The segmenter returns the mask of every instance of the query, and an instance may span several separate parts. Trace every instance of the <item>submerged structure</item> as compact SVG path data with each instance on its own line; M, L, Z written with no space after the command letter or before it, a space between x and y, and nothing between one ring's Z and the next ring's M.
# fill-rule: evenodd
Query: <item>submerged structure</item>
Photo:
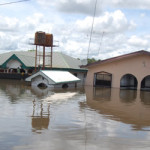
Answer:
M78 82L81 80L70 73L66 71L44 71L42 70L38 72L31 76L27 78L26 77L26 81L31 82L31 85L34 86L40 86L56 88L60 87L64 88L71 87L75 87L77 86L77 82Z
M40 65L36 67L36 72L35 71L35 51L33 50L29 51L17 51L0 54L0 78L3 79L24 79L35 73L41 70L42 69L42 65L40 67ZM53 58L52 62L53 66L51 69L48 65L48 68L45 64L45 70L50 70L67 71L71 73L77 77L80 78L81 82L77 84L79 84L83 85L84 83L87 71L87 69L81 68L79 67L84 64L82 62L82 61L67 55L59 52L53 52ZM42 58L38 57L37 61L41 64L43 63L43 62ZM45 63L47 64L49 61L46 56Z
M96 87L111 87L116 88L127 89L150 90L150 52L149 52L142 50L140 51L139 51L108 59L89 64L85 66L88 70L87 76L86 80L85 85L88 85Z

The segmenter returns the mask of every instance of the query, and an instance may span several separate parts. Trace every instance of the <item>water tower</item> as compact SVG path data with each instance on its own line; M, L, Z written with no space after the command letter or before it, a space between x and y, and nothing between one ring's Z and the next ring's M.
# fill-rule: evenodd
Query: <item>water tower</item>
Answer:
M40 69L44 70L46 66L48 68L52 68L52 63L53 49L54 45L53 44L53 34L46 33L41 31L39 31L35 33L34 44L35 46L36 44L35 60L35 73L38 66L39 70ZM50 48L50 49L47 53L46 49L47 49ZM42 47L42 51L40 51L40 47Z

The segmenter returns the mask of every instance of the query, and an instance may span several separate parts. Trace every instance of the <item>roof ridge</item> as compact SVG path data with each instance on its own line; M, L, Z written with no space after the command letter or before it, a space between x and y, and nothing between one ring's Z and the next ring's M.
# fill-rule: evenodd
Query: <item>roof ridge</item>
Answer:
M132 53L125 54L118 56L106 59L102 60L100 60L96 62L83 66L81 67L86 67L96 65L101 63L110 62L115 60L119 60L124 58L134 56L135 55L146 54L150 55L150 52L143 50L139 50L141 51L130 52Z

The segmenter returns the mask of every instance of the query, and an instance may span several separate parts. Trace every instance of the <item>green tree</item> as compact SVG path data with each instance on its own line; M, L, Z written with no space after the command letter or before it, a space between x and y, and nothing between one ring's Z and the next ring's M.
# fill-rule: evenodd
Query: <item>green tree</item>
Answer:
M97 61L95 58L88 58L88 64L89 64L93 63Z

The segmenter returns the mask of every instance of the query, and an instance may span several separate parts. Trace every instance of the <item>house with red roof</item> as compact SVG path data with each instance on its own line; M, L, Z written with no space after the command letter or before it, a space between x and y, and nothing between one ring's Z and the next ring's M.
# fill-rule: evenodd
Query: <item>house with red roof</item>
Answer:
M87 76L86 78L85 85L88 85L96 87L111 87L116 88L127 89L150 90L150 52L142 50L140 51L139 51L123 55L100 61L94 62L96 63L89 64L85 66L88 70Z

